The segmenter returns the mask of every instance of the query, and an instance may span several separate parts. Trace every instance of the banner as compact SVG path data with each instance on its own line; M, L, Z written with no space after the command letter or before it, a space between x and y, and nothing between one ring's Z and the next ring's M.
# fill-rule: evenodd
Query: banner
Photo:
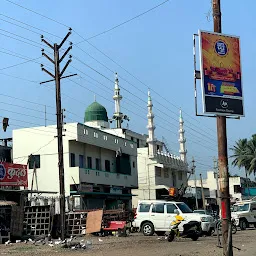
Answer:
M240 41L238 37L209 32L201 31L199 32L200 40L201 62L201 77L202 83L203 105L203 112L212 114L228 116L244 116L243 100L242 79L240 57Z
M0 186L21 186L28 187L28 180L27 165L14 164L10 163L7 163L3 162L5 163L0 163Z

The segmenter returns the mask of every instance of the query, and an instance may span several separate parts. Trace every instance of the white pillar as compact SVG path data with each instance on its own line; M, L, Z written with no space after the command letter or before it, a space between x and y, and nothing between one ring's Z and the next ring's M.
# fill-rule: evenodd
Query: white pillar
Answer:
M180 110L179 125L179 139L180 149L179 151L181 160L185 162L186 164L187 162L187 156L186 158L187 152L185 144L186 142L185 136L184 123L184 121L182 115L182 110Z
M123 116L122 112L121 114L120 105L120 101L122 100L122 96L120 94L119 82L118 77L116 72L115 85L114 94L113 98L115 102L115 109L114 118L116 121L116 128L121 128L121 124Z
M148 115L147 113L148 123L147 127L148 131L148 140L147 138L148 148L149 156L154 156L156 153L156 148L154 134L155 127L154 124L154 115L152 111L152 107L153 107L152 101L150 93L150 91L148 91L148 106L147 104L148 110Z

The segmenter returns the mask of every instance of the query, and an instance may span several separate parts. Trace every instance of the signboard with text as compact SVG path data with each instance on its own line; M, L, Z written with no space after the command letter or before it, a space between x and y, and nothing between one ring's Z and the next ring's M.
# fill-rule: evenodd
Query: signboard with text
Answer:
M19 186L28 187L28 178L27 165L15 164L3 162L1 163L0 164L0 186Z
M244 116L243 98L241 65L240 56L240 41L238 37L225 35L211 32L199 31L200 40L201 62L201 77L202 83L203 105L203 110L205 114L211 114L227 116Z

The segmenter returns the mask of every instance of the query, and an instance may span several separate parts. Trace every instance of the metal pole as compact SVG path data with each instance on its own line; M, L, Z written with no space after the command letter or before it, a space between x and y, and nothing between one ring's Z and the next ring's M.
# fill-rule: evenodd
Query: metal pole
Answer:
M228 164L227 149L227 141L226 120L226 116L217 116L217 126L218 148L218 161L220 180L221 205L222 221L222 234L223 256L233 256L232 241L232 236L228 237L228 232L231 219L230 203L229 184ZM212 0L212 6L214 25L214 32L222 33L221 24L221 13L220 0Z
M62 122L61 94L60 87L60 78L59 57L59 47L55 42L54 47L54 52L55 72L56 94L56 106L57 126L58 148L58 158L59 176L60 198L60 206L61 228L61 239L64 240L65 238L65 192L64 177L64 173L63 152L63 140L62 129L63 131Z
M196 175L195 170L196 166L195 165L195 161L193 157L192 162L192 169L194 173L194 179L195 189L195 193L196 207L197 211L198 209L198 205L197 190Z
M202 174L200 174L201 189L202 199L203 203L203 207L205 211L206 210L206 206L205 199L204 191L202 179Z

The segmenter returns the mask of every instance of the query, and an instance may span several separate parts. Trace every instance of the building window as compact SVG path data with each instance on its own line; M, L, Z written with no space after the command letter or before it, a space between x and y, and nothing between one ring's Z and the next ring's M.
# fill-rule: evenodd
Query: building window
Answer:
M127 142L124 142L124 146L127 146Z
M105 136L104 134L103 139L107 141L107 139L108 139L106 135Z
M168 169L164 169L164 178L169 178L169 174Z
M97 138L98 138L98 133L96 132L94 132L94 137Z
M96 170L100 170L100 159L96 158Z
M130 144L131 148L134 148L134 145L132 144Z
M241 189L240 185L234 185L234 193L241 193Z
M178 179L181 180L182 180L182 172L178 172Z
M33 169L34 167L36 168L40 168L40 155L30 155L29 160L29 169Z
M131 140L134 141L134 139L135 138L131 137Z
M74 153L70 153L70 167L75 167L75 154Z
M115 143L118 144L118 139L115 139Z
M138 138L137 140L137 147L138 149L140 145L139 140Z
M105 170L106 172L110 172L110 161L109 160L105 160Z
M157 177L161 177L161 168L159 167L155 167L155 176Z
M92 158L91 157L87 157L87 168L92 169Z
M133 168L135 168L135 161L133 161Z
M84 156L83 155L79 155L79 168L84 168Z
M86 129L84 129L84 134L87 135L88 135L88 130Z

